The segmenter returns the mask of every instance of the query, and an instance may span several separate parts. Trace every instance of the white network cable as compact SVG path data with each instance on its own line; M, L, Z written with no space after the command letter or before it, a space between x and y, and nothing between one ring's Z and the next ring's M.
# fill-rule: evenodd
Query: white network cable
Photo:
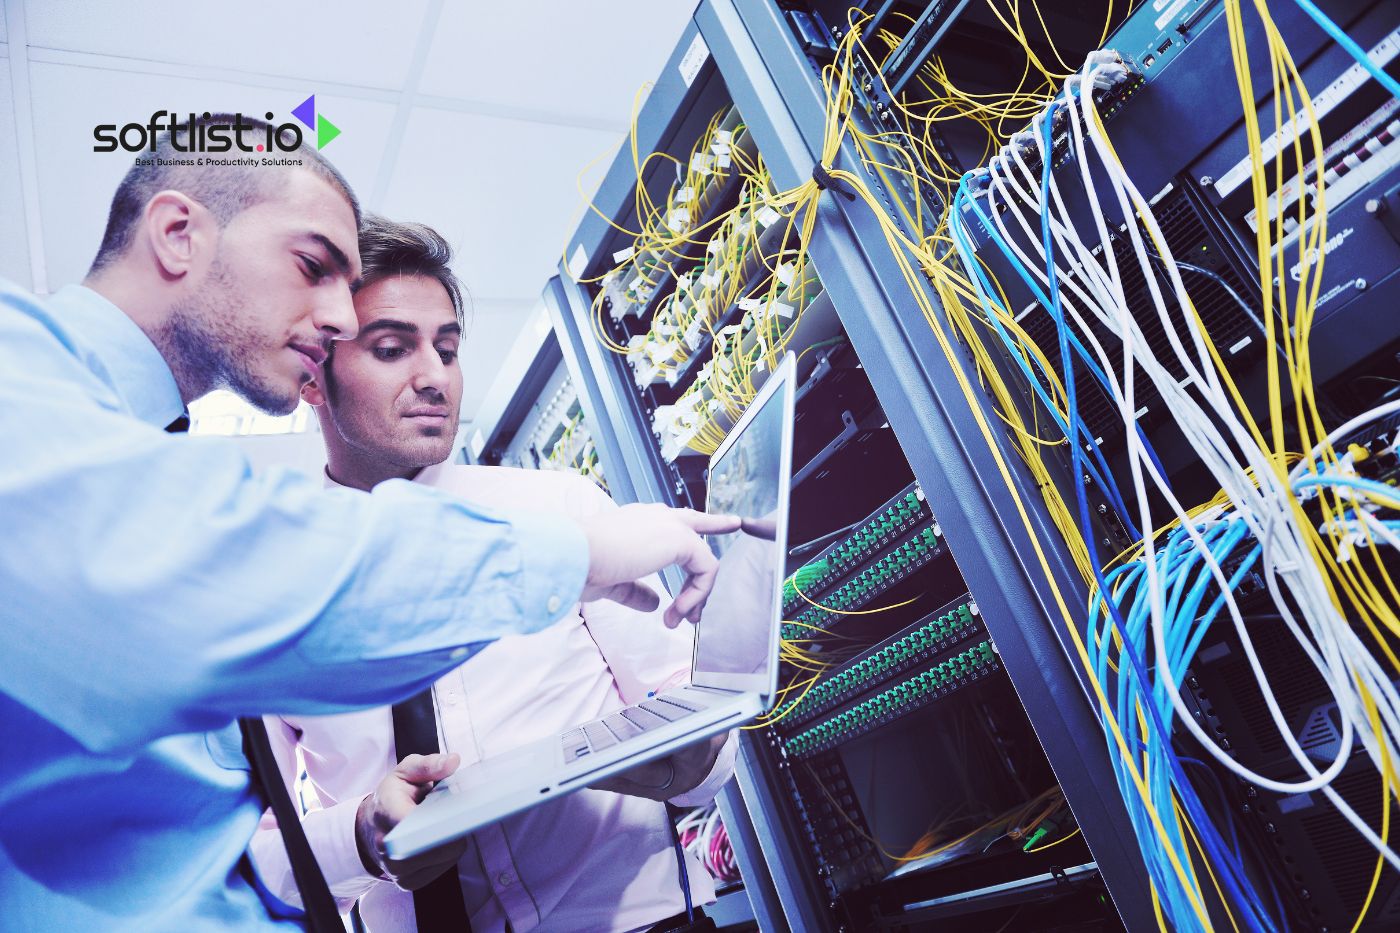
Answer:
M1238 420L1210 365L1177 268L1147 203L1117 163L1081 95L1086 136L1094 146L1125 216L1131 218L1134 206L1158 247L1185 325L1203 365L1192 366L1161 295L1136 224L1128 223L1128 232L1173 350L1218 420L1229 432L1248 463L1230 462L1231 449L1198 406L1169 406L1179 423L1191 422L1188 436L1209 445L1196 447L1216 455L1205 458L1238 512L1249 524L1263 548L1263 575L1281 617L1322 674L1343 716L1343 739L1337 759L1321 773L1298 743L1271 689L1222 572L1190 521L1183 523L1226 596L1226 604L1274 723L1294 759L1311 780L1292 785L1268 780L1240 764L1206 735L1185 705L1168 665L1164 626L1165 592L1157 579L1151 539L1144 542L1149 580L1157 676L1163 680L1181 722L1218 762L1246 780L1282 793L1297 793L1319 785L1348 820L1399 869L1400 859L1329 785L1349 756L1352 731L1359 732L1373 760L1380 767L1382 754L1376 743L1385 740L1391 761L1395 759L1395 735L1400 734L1400 699L1370 652L1336 610L1294 517L1291 491L1281 486L1264 453L1250 439L1247 428ZM1134 431L1128 431L1134 475L1145 523L1148 515L1138 467L1153 468ZM1388 734L1374 736L1354 678L1361 680L1376 700ZM1312 637L1322 649L1321 659L1298 627L1282 589L1297 601ZM1075 141L1087 190L1092 190L1076 121ZM1112 263L1112 249L1098 219L1106 258ZM1251 466L1259 483L1257 490L1244 471ZM1186 519L1178 503L1169 499L1179 518ZM1135 349L1127 342L1124 359ZM1177 392L1189 403L1189 394Z
M1108 378L1111 399L1123 421L1140 527L1155 528L1149 496L1157 493L1181 524L1220 591L1276 728L1308 779L1294 784L1272 780L1240 764L1200 728L1184 703L1170 669L1165 637L1165 594L1151 537L1143 541L1157 677L1162 680L1181 723L1219 763L1248 782L1283 794L1322 789L1346 818L1399 869L1400 859L1329 785L1347 762L1356 735L1379 768L1382 742L1393 763L1400 726L1400 698L1380 665L1333 606L1325 582L1295 518L1293 484L1315 459L1321 444L1284 484L1235 412L1200 333L1176 264L1147 202L1122 170L1091 111L1092 93L1074 91L1105 86L1121 77L1122 67L1111 53L1095 53L1067 84L1061 105L1069 117L1068 134L1101 249L1097 258L1075 229L1053 172L1049 179L1050 204L1041 204L1040 181L1022 155L1027 142L1036 146L1043 165L1054 158L1044 147L1043 125L1054 103L1032 122L1033 133L1019 133L991 160L985 174L1037 255L1029 255L1010 234L999 210L989 211L1008 248L1037 281L1047 286L1046 257L1039 231L1041 213L1046 210L1057 259L1070 268L1057 271L1061 308ZM1320 772L1297 742L1263 670L1221 566L1153 463L1135 429L1134 368L1140 366L1161 392L1165 406L1230 500L1232 512L1244 520L1262 548L1262 573L1282 619L1326 683L1342 714L1342 734L1335 759ZM1175 360L1187 376L1179 382L1151 350L1127 306L1121 273L1090 169L1090 149L1107 176L1149 294ZM1122 340L1122 372L1117 372L1083 315L1089 315ZM1385 734L1374 735L1356 681L1360 680L1376 702ZM1164 294L1134 214L1149 233L1171 288ZM1394 532L1357 508L1358 521L1387 543L1394 543ZM1358 419L1334 431L1328 443L1365 423ZM1295 600L1308 630L1302 631L1284 592ZM957 250L973 282L975 259ZM1023 203L1036 215L1033 225L1021 212ZM1372 418L1400 408L1397 402Z

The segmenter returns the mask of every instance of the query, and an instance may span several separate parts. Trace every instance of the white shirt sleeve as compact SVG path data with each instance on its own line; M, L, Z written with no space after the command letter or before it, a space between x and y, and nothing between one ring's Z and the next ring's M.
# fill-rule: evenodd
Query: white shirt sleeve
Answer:
M359 897L376 885L391 883L368 873L360 858L356 842L355 819L362 796L310 812L302 819L302 826L323 875L340 908L347 911ZM276 818L270 810L265 812L249 845L249 854L261 880L278 899L297 907L303 906ZM289 794L295 799L294 786L297 773L296 754L299 732L281 717L264 717L271 745Z

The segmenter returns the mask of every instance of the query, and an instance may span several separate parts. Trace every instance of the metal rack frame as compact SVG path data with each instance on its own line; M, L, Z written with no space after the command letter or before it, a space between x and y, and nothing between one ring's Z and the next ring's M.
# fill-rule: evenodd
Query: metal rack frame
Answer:
M909 316L908 286L886 246L876 221L865 206L824 195L808 251L918 480L936 509L945 536L1121 916L1130 930L1153 926L1148 879L1102 736L1102 727L1046 577L1035 556L1033 539L1043 548L1051 573L1071 607L1087 605L1086 590L1031 478L1002 436L997 436L1022 502L1007 497L995 464L952 370L919 316ZM637 145L642 152L666 147L716 68L757 143L778 189L791 188L810 176L819 148L825 110L818 78L773 0L704 0L637 117ZM590 300L574 276L596 271L611 230L602 218L590 212L570 240L565 255L584 258L551 280L544 294L569 370L596 427L596 439L614 494L621 500L678 502L685 489L658 453L624 360L597 344L590 318ZM802 870L805 844L784 805L771 766L746 734L737 769L737 789L729 789L721 803L753 906L763 929L832 930L836 925L820 883ZM616 159L593 201L604 215L625 217L637 178L629 155ZM703 42L708 60L689 84L678 67ZM864 171L849 147L837 163L856 173ZM982 398L982 413L995 424L989 400ZM928 294L936 315L944 315L935 295ZM974 370L962 363L973 386L979 385ZM880 179L869 176L870 189L879 191Z

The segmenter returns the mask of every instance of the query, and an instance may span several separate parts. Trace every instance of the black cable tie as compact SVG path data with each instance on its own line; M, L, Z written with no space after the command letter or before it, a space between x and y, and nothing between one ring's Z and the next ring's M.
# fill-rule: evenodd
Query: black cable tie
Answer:
M820 163L816 163L812 171L812 177L819 189L832 191L843 196L852 201L856 201L856 194L830 175L829 171Z

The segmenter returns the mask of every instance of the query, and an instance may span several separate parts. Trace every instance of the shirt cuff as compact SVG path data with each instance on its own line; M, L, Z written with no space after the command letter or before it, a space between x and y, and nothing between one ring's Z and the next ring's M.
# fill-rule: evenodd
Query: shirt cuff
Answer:
M700 784L683 794L670 798L668 802L677 807L687 808L704 806L714 799L718 792L733 776L737 750L737 732L731 729L710 772Z
M333 896L339 901L354 900L382 880L367 872L359 853L356 841L356 814L363 798L359 797L307 814L302 824L314 855Z
M589 551L587 539L578 523L568 518L521 512L510 514L521 558L522 634L539 631L555 623L578 604L587 580L589 564Z

